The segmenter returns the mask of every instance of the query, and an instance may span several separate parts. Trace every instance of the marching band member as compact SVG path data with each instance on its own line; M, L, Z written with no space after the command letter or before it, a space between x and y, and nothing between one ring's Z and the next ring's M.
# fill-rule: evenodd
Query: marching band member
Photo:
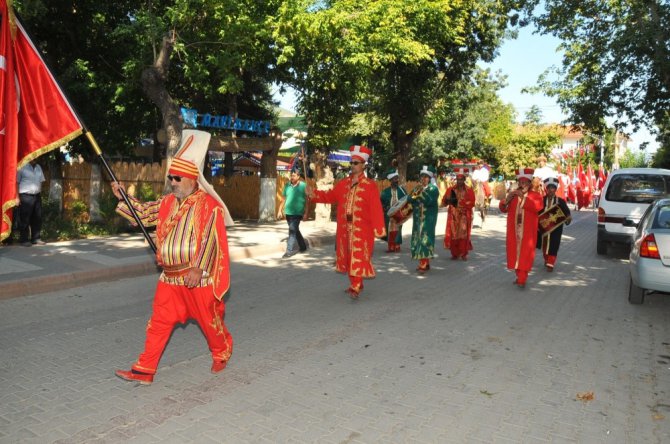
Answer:
M544 259L544 264L547 271L552 272L554 268L562 236L563 228L563 222L559 226L549 233L543 234L538 234L537 247L541 249ZM558 187L558 179L555 177L550 177L544 180L545 192L546 193L543 199L543 211L557 205L567 218L564 224L569 225L572 219L568 206L565 200L555 194Z
M233 348L233 339L224 322L225 309L224 296L230 288L230 272L226 225L231 225L232 221L224 203L205 179L201 172L210 138L210 134L200 131L185 130L182 134L182 145L169 168L167 177L170 182L172 192L156 201L143 203L133 198L129 200L146 226L156 226L157 262L163 269L155 292L151 317L147 324L144 350L129 370L118 370L114 373L121 379L142 384L152 384L161 356L177 323L185 323L190 319L195 319L205 337L212 356L211 373L217 373L225 369ZM127 219L133 221L129 208L122 200L117 207L117 212ZM112 182L112 192L121 201L120 183Z
M371 260L374 249L374 237L380 238L386 234L380 196L375 181L365 176L365 166L372 153L371 149L365 146L354 145L350 147L351 157L351 172L349 176L342 180L331 190L315 190L309 189L308 194L312 202L321 203L337 204L336 255L336 271L349 275L350 285L346 291L352 299L357 299L363 288L363 278L371 279L376 275Z
M465 261L470 250L472 250L471 236L471 232L473 217L473 209L475 205L475 195L473 190L465 185L465 173L467 169L463 168L457 170L456 179L456 185L448 188L442 200L442 206L448 206L448 213L444 241L444 248L451 250L451 260L461 259Z
M430 269L430 258L434 257L435 229L437 220L439 191L432 181L435 175L433 167L424 166L420 172L420 178L421 184L415 188L408 198L413 207L413 228L411 240L411 253L413 259L419 260L419 265L416 270L421 274L423 274Z
M538 220L538 214L542 207L542 197L540 193L531 189L531 182L534 170L530 168L521 168L516 171L518 188L509 192L504 200L500 201L499 207L502 213L507 213L506 248L507 252L507 268L516 270L516 279L513 283L521 288L525 287L528 275L532 268L535 255L535 248L537 240Z
M399 175L396 169L392 169L387 174L387 178L390 182L390 186L381 191L380 195L387 234L388 247L386 253L400 252L400 247L402 243L402 224L397 224L396 220L388 216L387 212L404 197L408 194L403 187L399 185Z

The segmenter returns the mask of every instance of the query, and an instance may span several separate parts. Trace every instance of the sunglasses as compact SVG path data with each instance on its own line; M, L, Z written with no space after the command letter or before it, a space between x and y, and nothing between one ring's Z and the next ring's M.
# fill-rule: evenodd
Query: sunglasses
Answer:
M365 162L357 161L351 161L350 164L353 165L357 165L362 164Z
M182 178L181 176L174 175L167 175L168 180L171 181L181 182Z

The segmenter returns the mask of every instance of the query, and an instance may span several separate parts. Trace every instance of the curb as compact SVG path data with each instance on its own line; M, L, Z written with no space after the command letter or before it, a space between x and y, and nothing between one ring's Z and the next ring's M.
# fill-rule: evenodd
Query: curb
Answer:
M160 272L160 268L152 260L138 263L92 270L78 271L60 274L49 275L35 278L7 282L2 284L2 290L0 294L0 300L25 296L72 288L94 283L112 281L124 278L142 276ZM281 242L273 245L262 245L250 247L237 247L230 249L229 253L231 262L255 257L281 253L285 251L285 243ZM310 247L322 246L334 243L335 235L324 236L304 237Z

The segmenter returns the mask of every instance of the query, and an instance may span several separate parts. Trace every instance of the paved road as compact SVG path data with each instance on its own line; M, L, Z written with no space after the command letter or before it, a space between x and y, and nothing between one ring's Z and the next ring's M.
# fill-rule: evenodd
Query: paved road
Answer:
M625 254L615 249L609 257L595 256L594 213L580 212L566 233L556 272L534 271L525 290L512 286L513 274L504 269L504 218L491 216L484 231L476 231L475 250L468 262L451 262L441 248L429 276L418 277L406 252L401 255L384 255L381 242L375 249L378 278L368 283L358 303L345 297L346 277L332 272L333 246L323 246L286 262L269 256L233 263L233 291L227 304L227 323L236 341L231 365L219 375L211 375L205 342L194 323L174 331L153 386L136 386L113 377L113 369L128 367L140 350L156 277L149 276L0 301L0 443L179 442L213 443L278 442L361 443L562 442L670 442L670 298L651 295L641 307L626 303L628 281ZM577 401L577 393L594 392L592 401Z

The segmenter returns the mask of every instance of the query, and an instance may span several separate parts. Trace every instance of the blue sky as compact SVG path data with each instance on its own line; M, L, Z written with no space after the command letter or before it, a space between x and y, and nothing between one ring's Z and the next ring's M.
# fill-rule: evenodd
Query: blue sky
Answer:
M512 104L517 111L517 119L522 120L525 114L534 104L541 109L544 123L560 123L566 116L553 98L538 94L536 95L524 94L520 91L526 87L535 85L539 76L548 68L561 65L562 54L556 50L561 41L551 36L533 34L533 28L527 27L520 30L517 39L506 41L501 48L498 56L493 63L485 65L495 71L499 70L507 76L508 86L499 91L498 95L504 102ZM659 144L655 139L645 128L631 135L631 140L629 147L637 149L641 143L646 141L650 142L648 152L655 152Z
M507 40L500 49L498 57L490 64L484 65L495 71L500 71L507 76L508 86L498 92L499 96L504 102L512 104L517 111L517 119L522 120L525 114L534 104L541 109L544 123L560 123L566 116L553 98L538 94L534 95L520 93L523 88L535 85L539 76L548 68L552 66L560 66L562 58L561 53L557 52L557 48L560 41L552 36L533 34L533 28L527 27L519 31L518 39L512 40ZM636 149L642 142L649 141L650 145L649 152L654 152L657 148L658 144L648 131L643 130L630 136L632 140L628 146ZM291 110L295 109L295 98L293 93L289 92L281 100L281 107Z

